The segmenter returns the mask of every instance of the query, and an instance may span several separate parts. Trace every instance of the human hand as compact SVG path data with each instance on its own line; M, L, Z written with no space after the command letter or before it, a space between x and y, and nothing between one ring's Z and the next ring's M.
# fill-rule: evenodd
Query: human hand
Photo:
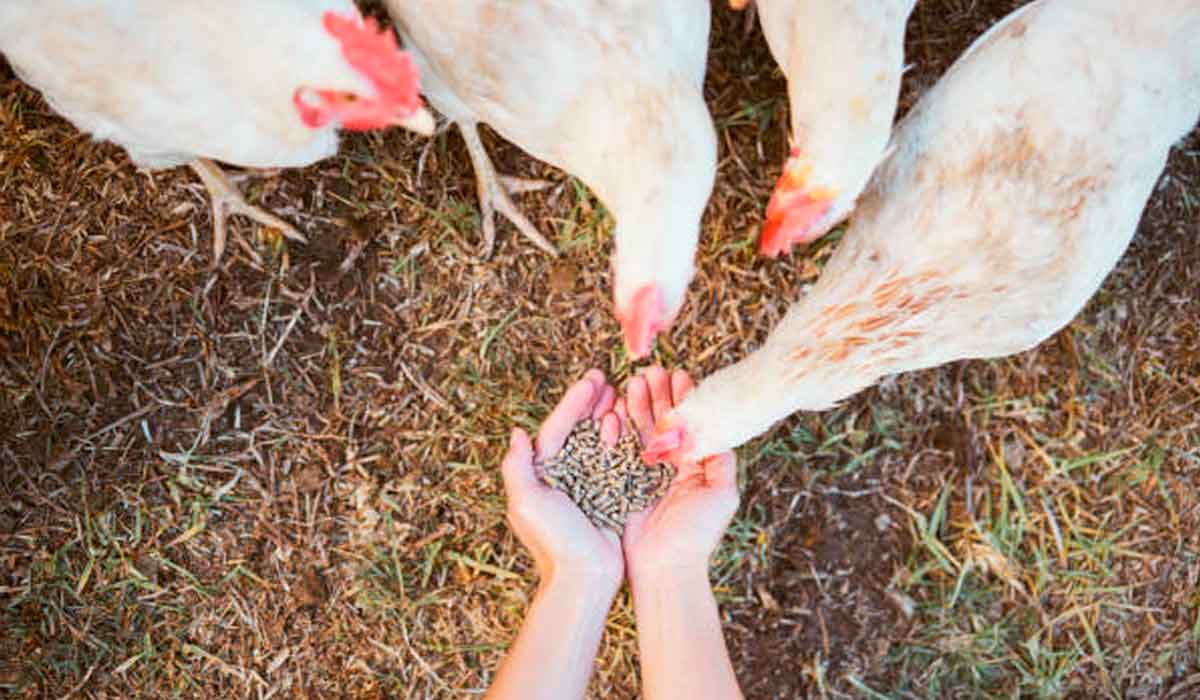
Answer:
M508 519L518 539L530 550L543 582L561 578L598 580L617 590L623 575L623 560L620 543L614 532L598 530L566 495L544 484L537 475L534 464L552 457L558 452L577 423L590 418L601 420L601 438L615 444L620 429L619 420L612 410L617 395L599 370L593 369L567 390L556 407L540 427L535 446L523 430L516 428L512 431L509 450L502 464L502 474L508 501Z
M708 559L717 546L739 503L735 457L732 451L677 465L678 472L664 497L647 511L631 515L626 523L623 544L627 572L631 582L636 578L658 577L662 574L702 572L706 580ZM653 434L656 423L684 398L694 385L685 371L677 370L670 374L660 367L651 367L630 381L626 396L617 403L616 412L627 422L626 429L636 429L644 440Z

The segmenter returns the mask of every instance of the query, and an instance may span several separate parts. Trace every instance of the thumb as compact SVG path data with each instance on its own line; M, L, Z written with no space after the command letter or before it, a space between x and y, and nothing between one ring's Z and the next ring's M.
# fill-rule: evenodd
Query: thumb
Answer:
M705 480L710 488L718 490L737 490L737 471L735 454L730 451L711 456L703 460L702 464Z
M527 433L519 428L514 428L510 436L509 448L501 466L501 472L505 487L510 496L535 488L538 482L533 463L533 446Z

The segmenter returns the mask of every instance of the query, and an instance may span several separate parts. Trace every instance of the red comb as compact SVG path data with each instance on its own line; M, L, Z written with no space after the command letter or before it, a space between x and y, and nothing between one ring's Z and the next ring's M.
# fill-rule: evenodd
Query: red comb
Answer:
M394 33L390 29L381 27L373 18L362 19L358 16L341 16L328 10L323 16L323 26L330 35L340 43L343 56L351 66L361 72L375 87L378 92L377 99L390 106L404 108L414 111L421 107L419 74L416 66L410 55L400 49Z

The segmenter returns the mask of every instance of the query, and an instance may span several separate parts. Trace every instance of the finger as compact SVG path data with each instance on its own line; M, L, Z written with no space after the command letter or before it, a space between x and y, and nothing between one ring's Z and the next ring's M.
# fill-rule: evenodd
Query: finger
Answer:
M704 486L709 484L707 472L707 464L704 462L699 462L692 460L687 460L675 465L676 467L676 474L671 484L679 483L682 484L691 482Z
M615 446L619 440L621 433L621 419L615 412L611 412L601 417L600 430L600 436L602 441L609 446Z
M686 396L694 387L694 383L689 374L685 370L677 369L671 373L671 392L673 404L676 405L680 404Z
M634 426L630 417L626 397L621 397L616 400L613 409L612 414L616 416L619 422L620 432L631 431L636 431L636 427Z
M655 423L665 417L673 406L671 396L670 375L661 367L655 366L646 369L644 373L649 389L652 407L653 419Z
M607 379L602 371L593 367L585 373L582 379L591 382L594 387L593 404L591 408L591 416L597 420L604 412L598 409L599 404L606 400L606 391L611 391L615 396L615 390L608 384Z
M600 391L591 415L594 420L599 420L612 411L614 405L616 400L616 391L612 386L605 383Z
M613 410L613 413L619 417L623 429L625 428L634 429L630 421L626 398L622 397L616 400Z
M600 369L592 368L586 371L582 379L592 382L595 385L599 387L607 384L607 380L603 372Z
M634 427L640 434L642 441L646 440L654 428L654 420L649 387L644 376L639 376L630 380L626 400L629 415Z
M576 424L590 415L598 393L598 386L593 380L590 373L570 387L550 415L543 423L538 433L535 451L537 460L541 461L557 453L561 448L564 441Z
M533 448L527 434L521 428L514 428L510 436L509 448L501 466L502 479L510 501L517 495L536 487L538 482L533 463Z
M737 490L737 470L735 453L730 451L711 456L703 460L701 464L705 474L705 480L710 488L722 490L728 489Z

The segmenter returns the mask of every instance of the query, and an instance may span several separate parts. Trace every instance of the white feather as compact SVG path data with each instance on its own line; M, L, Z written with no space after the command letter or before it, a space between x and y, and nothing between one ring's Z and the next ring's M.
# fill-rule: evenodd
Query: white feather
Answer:
M896 129L894 154L877 171L840 246L811 292L794 306L759 351L704 380L673 415L694 435L696 457L740 445L796 410L823 410L887 375L961 359L1000 356L1031 348L1062 327L1081 309L1126 248L1173 143L1193 128L1200 110L1200 4L1190 0L1162 0L1153 9L1123 0L1038 0L1015 13L978 40Z
M334 125L314 130L303 124L291 100L299 86L372 94L373 87L342 58L338 43L323 30L322 15L329 9L346 15L358 12L350 0L5 0L0 3L0 48L22 78L41 91L53 107L82 130L125 147L135 162L145 167L168 167L202 157L250 167L302 166L336 153L338 138Z
M660 283L670 313L678 309L693 273L700 218L712 189L716 166L716 139L702 93L710 18L709 3L703 0L532 0L520 3L482 0L429 3L388 0L408 49L417 57L429 101L453 121L468 124L483 122L529 153L576 176L593 189L616 219L615 295L618 306L626 303L640 285Z
M757 0L760 22L772 53L788 79L792 137L811 169L810 187L835 191L837 197L814 233L823 233L848 215L884 154L894 120L904 66L904 38L906 21L916 0Z

